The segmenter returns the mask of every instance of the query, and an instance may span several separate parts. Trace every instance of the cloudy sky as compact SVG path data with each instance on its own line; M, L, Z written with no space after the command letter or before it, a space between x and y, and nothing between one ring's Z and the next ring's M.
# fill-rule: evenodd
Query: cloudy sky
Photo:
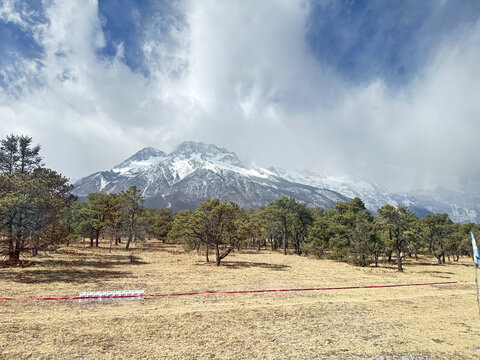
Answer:
M430 187L438 183L450 185L480 180L480 2L474 0L372 1L217 0L172 1L86 0L0 0L0 137L11 133L31 135L42 147L46 165L74 178L79 178L95 171L110 168L146 145L166 151L172 150L183 140L203 141L228 148L250 165L308 168L370 179L396 190Z

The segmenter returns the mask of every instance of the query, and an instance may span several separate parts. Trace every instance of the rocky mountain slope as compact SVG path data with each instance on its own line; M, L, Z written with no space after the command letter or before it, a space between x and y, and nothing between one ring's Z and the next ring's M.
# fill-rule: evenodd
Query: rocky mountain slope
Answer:
M319 206L330 209L336 201L346 201L347 197L334 191L288 180L271 171L260 168L248 168L237 158L236 154L211 144L184 142L172 153L168 154L150 147L145 148L111 169L92 174L76 182L74 193L82 197L92 192L119 192L134 185L143 190L146 206L170 208L175 211L186 208L194 208L197 203L209 198L216 197L233 201L246 208L256 208L269 203L282 196L288 196L304 202L309 206Z
M141 189L146 199L145 205L151 207L167 207L175 211L187 208L194 208L197 203L213 197L234 201L244 208L257 208L283 196L293 197L309 206L319 206L330 209L336 201L344 201L359 196L373 213L384 204L405 205L420 216L433 212L447 212L453 220L459 222L480 221L479 197L472 196L472 191L461 192L439 188L435 191L416 191L405 194L396 194L379 185L346 177L339 177L307 170L303 171L288 172L279 168L253 168L245 166L234 153L214 145L187 141L183 143L174 151L168 154L151 147L144 148L129 158L109 170L98 172L81 179L75 183L74 193L82 198L92 192L119 192L134 185Z

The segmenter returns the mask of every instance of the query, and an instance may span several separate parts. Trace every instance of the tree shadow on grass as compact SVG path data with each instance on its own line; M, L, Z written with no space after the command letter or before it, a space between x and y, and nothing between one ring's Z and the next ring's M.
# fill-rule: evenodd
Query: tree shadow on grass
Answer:
M474 267L474 264L473 259L471 263L463 263L451 261L452 262L447 262L444 264L435 264L433 265L444 266L449 266L451 265L456 266L473 267Z
M278 264L274 264L258 262L233 261L222 261L220 265L220 267L226 267L230 269L251 268L255 267L274 270L277 271L283 271L291 267L288 265Z
M106 268L110 268L115 266L128 265L143 265L149 263L142 261L138 258L134 256L126 256L119 259L111 261L113 259L109 259L105 261L99 260L84 260L80 259L76 260L44 260L40 262L34 264L35 267L85 267Z
M88 269L84 270L67 270L63 269L47 270L29 270L20 272L12 271L0 271L0 279L10 281L28 284L63 282L70 283L83 283L96 280L106 281L104 280L126 278L131 277L131 272L102 270L92 270Z
M455 275L455 273L454 272L442 271L421 271L419 273L437 274L451 275Z
M174 255L179 255L187 253L183 247L176 244L162 243L159 242L155 244L150 244L151 247L147 250L150 251L154 251L165 252Z

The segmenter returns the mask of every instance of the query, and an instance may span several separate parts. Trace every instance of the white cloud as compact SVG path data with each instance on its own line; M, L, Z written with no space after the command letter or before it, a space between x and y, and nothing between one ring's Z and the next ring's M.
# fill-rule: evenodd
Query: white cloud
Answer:
M24 8L19 11L15 8L15 4L19 2L12 0L3 0L0 6L0 19L6 22L10 22L16 24L20 26L24 29L27 28L27 21L25 21L26 13Z
M212 142L238 152L239 156L263 166L275 165L349 171L355 175L369 174L377 180L399 188L430 185L421 180L431 173L437 176L466 175L473 166L476 170L475 141L479 134L480 105L476 99L479 90L480 25L466 29L444 42L424 71L405 87L393 90L381 79L353 87L344 83L334 70L314 58L306 41L306 23L309 12L308 2L277 1L205 2L181 2L179 10L185 13L185 23L174 21L167 34L160 33L155 19L145 23L145 31L139 40L150 76L146 77L125 65L124 44L117 44L117 57L104 59L97 53L105 44L96 0L52 2L45 13L50 21L34 28L36 38L45 51L40 63L25 61L23 75L15 85L25 90L18 98L0 92L1 135L12 132L31 134L42 146L48 165L76 178L100 169L109 168L143 146L152 145L167 151L181 141L190 139ZM7 0L0 9L0 17L20 24L22 17L15 15ZM405 177L399 177L397 169L410 169ZM38 78L42 86L29 82L31 78Z

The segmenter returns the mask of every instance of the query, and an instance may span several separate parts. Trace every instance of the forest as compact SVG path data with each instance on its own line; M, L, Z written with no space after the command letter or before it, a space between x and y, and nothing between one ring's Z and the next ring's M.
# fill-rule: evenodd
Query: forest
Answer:
M286 255L313 256L347 262L357 266L378 266L379 262L396 263L398 271L403 271L403 261L406 257L418 259L419 255L434 256L439 264L459 260L460 256L471 256L471 248L468 238L470 232L476 233L480 229L478 224L456 224L445 214L429 214L421 219L406 207L387 204L378 209L376 214L371 213L359 198L336 203L333 209L310 208L292 198L284 197L258 209L243 209L233 202L217 199L206 200L194 208L173 213L168 209L153 209L143 207L142 190L134 186L117 194L92 193L82 202L70 193L73 187L64 176L43 166L39 145L33 145L31 137L13 134L0 141L0 240L1 252L7 265L22 265L26 256L35 257L39 251L53 251L60 245L68 245L74 241L87 241L86 246L98 247L100 239L108 241L110 248L123 246L127 252L134 243L149 239L182 244L186 251L195 251L204 255L208 263L213 257L217 266L233 251L245 249L280 251Z

